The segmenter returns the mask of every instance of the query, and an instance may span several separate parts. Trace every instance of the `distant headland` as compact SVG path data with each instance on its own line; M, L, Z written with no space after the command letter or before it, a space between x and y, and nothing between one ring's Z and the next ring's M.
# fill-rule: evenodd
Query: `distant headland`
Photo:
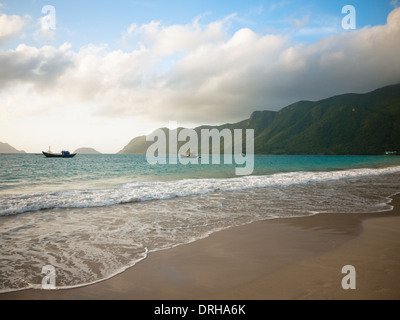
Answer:
M24 151L20 151L16 149L7 143L0 142L0 154L15 154L13 153L22 154L26 152Z

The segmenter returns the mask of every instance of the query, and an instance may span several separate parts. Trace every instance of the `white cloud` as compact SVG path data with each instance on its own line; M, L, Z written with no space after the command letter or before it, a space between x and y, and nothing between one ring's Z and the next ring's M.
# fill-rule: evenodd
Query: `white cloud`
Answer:
M205 46L193 51L177 63L165 77L162 87L157 91L164 96L163 104L158 107L157 116L165 118L172 114L175 119L187 119L194 118L204 122L215 122L228 121L233 118L243 119L256 109L277 109L301 99L320 99L333 95L352 91L363 92L391 83L400 82L400 49L397 42L400 37L400 8L390 14L387 25L364 29L345 34L328 37L314 44L306 44L292 45L288 39L281 36L261 36L248 29L239 30L234 36L222 44Z
M37 24L39 27L39 29L33 33L33 35L34 39L38 42L53 42L55 39L55 29L50 28L48 20L49 18L48 16L44 16L40 18L39 18L37 22Z
M225 32L225 28L236 15L232 14L222 20L211 23L205 26L201 26L200 22L201 16L197 17L190 24L184 25L163 26L160 21L151 21L150 23L139 26L133 24L128 28L123 37L124 44L130 43L137 44L137 43L156 54L161 55L169 55L177 51L190 51L203 44L207 44L224 41L226 36Z
M5 14L1 14L0 17L0 44L4 41L20 33L20 32L25 24L25 23L24 19L19 16L15 15L13 15L9 16Z
M55 83L58 79L65 71L69 67L73 64L71 52L67 52L70 46L65 44L57 48L50 46L45 46L40 49L22 44L14 50L9 50L4 52L0 52L0 89L15 85L16 84L27 83L33 85L39 91L49 87L53 87Z
M105 46L88 45L75 53L68 44L58 48L51 46L37 48L21 45L15 50L0 53L0 106L7 109L8 118L28 112L33 113L56 108L66 110L70 104L88 107L85 113L95 116L130 117L163 121L175 120L202 123L219 123L244 119L254 110L267 109L278 109L298 100L307 99L319 99L346 92L365 92L391 83L400 82L400 48L397 43L400 36L400 9L396 9L389 15L387 25L367 28L328 37L313 44L293 44L289 37L280 35L260 35L247 28L239 30L229 37L225 28L234 16L202 26L198 19L187 25L164 26L160 21L142 25L131 25L124 36L127 44L140 40L141 44L131 51L110 50ZM18 112L13 109L15 104L19 105Z
M289 22L295 26L296 28L300 28L308 24L310 21L311 14L307 14L307 15L300 19L292 18L291 18Z

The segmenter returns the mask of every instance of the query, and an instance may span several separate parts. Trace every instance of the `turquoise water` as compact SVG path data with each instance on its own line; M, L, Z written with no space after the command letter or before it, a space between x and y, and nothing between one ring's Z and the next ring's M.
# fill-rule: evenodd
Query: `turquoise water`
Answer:
M157 181L170 181L186 179L232 178L236 177L235 172L236 165L212 164L207 165L203 164L148 165L145 155L78 155L72 159L45 158L43 155L27 155L0 155L0 194L13 194L30 193L46 191L58 191L92 189L116 186L123 183ZM368 156L255 156L255 162L253 175L268 175L285 172L311 171L309 172L340 170L363 168L381 168L400 165L400 157Z
M71 159L46 158L41 155L25 155L0 155L0 291L10 291L33 287L40 288L42 267L49 264L56 268L58 288L75 287L104 280L134 265L149 253L200 239L218 230L265 219L285 218L334 212L361 212L366 213L391 210L388 196L400 192L400 157L360 156L255 156L255 164L252 176L235 176L236 165L202 165L198 164L182 165L149 165L144 155L78 155Z

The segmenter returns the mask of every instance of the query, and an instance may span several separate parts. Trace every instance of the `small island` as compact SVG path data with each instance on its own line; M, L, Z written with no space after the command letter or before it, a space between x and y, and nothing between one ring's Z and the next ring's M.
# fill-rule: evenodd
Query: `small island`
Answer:
M101 153L93 148L85 147L81 147L83 148L78 148L78 149L74 151L74 153L81 154L101 154Z

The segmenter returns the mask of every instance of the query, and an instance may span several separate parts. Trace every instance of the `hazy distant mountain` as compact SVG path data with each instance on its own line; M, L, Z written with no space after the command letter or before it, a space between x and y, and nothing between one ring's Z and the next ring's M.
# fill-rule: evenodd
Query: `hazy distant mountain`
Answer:
M20 151L11 146L7 143L4 143L0 142L0 153L25 153L25 151Z
M74 153L83 154L101 154L101 153L94 149L93 148L83 147L84 148L80 148L74 151Z
M400 84L388 86L365 94L344 94L315 102L307 101L301 101L288 106L278 111L258 111L253 113L250 118L237 123L211 127L203 126L194 129L198 132L203 128L214 128L221 130L225 128L234 129L254 129L255 154L340 154L366 155L383 154L387 151L400 151ZM132 140L120 153L146 153L147 148L154 142L146 142L145 136L141 136ZM170 131L164 128L165 132Z

